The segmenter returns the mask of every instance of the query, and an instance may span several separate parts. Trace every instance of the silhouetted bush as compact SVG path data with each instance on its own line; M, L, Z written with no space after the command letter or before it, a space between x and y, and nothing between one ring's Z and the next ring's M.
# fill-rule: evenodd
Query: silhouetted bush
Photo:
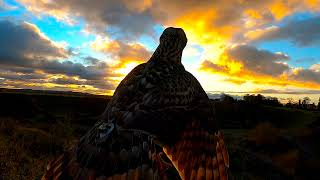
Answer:
M274 127L271 123L266 122L264 123L258 124L256 127L248 131L248 140L255 143L257 145L266 145L274 144L278 138L279 134L280 136L280 131L279 129Z
M290 150L290 151L276 155L272 157L272 160L277 167L284 172L289 175L294 175L296 170L299 158L299 151L297 150Z
M276 97L269 97L267 98L261 95L262 94L254 95L250 95L248 94L243 97L243 98L246 103L251 104L260 105L258 104L263 105L277 106L282 106L282 105Z

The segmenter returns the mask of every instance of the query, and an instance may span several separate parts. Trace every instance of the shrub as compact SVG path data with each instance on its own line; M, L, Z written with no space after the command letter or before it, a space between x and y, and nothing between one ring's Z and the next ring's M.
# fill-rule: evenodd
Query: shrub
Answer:
M247 137L249 141L253 142L258 145L267 145L274 144L280 134L280 130L279 129L274 127L271 123L266 122L258 124L254 129L249 130L248 135Z

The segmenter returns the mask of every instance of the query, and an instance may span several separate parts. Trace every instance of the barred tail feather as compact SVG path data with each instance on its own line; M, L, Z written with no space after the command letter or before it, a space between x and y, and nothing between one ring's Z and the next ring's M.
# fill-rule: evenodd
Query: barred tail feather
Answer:
M163 148L163 150L174 166L178 171L179 174L182 179L191 180L203 179L210 180L227 180L228 178L229 158L226 146L225 145L222 133L218 131L218 132L213 135L203 129L198 129L198 124L195 120L181 135L180 139L172 146L167 146Z
M224 138L223 133L222 134L219 130L216 134L217 140L218 144L219 142L219 147L220 147L223 159L223 161L226 167L229 168L229 157L228 152L226 146L224 142Z

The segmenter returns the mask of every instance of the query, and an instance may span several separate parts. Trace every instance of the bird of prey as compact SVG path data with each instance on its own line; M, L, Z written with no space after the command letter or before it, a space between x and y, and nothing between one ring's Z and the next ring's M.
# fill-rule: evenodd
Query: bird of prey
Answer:
M182 53L187 43L187 37L182 28L169 27L165 29L160 38L160 43L148 62L136 66L119 84L101 119L81 139L77 146L49 163L43 179L149 179L228 179L229 158L222 134L219 130L209 98L197 80L191 73L187 72L181 62Z

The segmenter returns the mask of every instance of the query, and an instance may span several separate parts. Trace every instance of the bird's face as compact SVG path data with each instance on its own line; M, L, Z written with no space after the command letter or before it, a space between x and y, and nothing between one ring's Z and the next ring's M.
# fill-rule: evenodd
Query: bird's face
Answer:
M181 53L185 47L187 43L187 38L185 32L180 28L176 28L170 27L165 29L160 38L160 45L163 53L167 56L174 56Z

